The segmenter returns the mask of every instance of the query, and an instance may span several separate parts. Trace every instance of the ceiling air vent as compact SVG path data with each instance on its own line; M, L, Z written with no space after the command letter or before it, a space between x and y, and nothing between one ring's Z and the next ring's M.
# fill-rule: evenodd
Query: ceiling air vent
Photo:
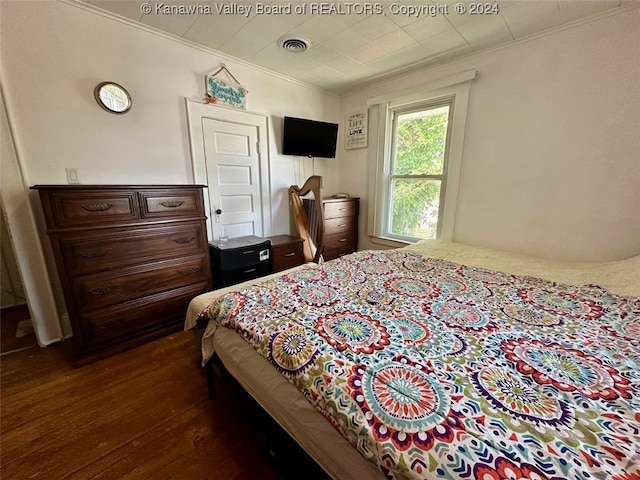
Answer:
M278 39L278 45L283 49L289 52L296 53L301 53L307 50L311 46L311 42L307 39L303 37L297 36L283 36Z

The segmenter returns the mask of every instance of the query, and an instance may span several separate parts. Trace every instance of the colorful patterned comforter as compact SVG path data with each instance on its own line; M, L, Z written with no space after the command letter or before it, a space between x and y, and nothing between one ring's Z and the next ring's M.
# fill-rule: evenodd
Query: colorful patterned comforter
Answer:
M253 347L291 381L320 412L367 458L392 479L640 479L640 298L615 296L601 287L565 285L466 266L404 250L359 252L322 265L298 271L241 291L231 292L206 308L201 314L239 332Z

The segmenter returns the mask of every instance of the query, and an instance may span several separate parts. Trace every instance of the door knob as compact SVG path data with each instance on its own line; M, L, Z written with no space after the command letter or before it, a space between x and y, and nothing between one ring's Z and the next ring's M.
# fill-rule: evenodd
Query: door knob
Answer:
M221 209L217 209L216 208L215 213L218 215L222 214L222 210Z

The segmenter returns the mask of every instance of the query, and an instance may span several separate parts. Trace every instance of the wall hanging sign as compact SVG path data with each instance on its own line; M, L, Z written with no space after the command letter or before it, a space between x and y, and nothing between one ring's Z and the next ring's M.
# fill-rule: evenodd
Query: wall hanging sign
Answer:
M223 104L237 108L246 109L246 97L248 90L240 84L223 63L217 71L210 75L205 75L206 92L206 96L204 100L206 103ZM226 81L219 77L220 73L226 73L232 81Z
M345 143L345 149L351 149L362 148L367 146L367 127L368 113L365 109L365 111L351 113L346 116Z

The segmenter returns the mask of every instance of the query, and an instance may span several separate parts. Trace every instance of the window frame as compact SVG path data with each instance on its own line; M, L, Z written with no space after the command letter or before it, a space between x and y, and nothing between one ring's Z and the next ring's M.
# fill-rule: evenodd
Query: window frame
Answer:
M436 238L440 238L445 198L448 161L451 137L455 99L451 94L447 96L431 99L425 102L414 102L410 104L396 107L390 107L388 112L390 124L389 137L387 141L388 149L383 173L385 181L381 194L384 198L382 215L384 220L382 224L382 234L383 238L409 243L415 243L422 238L396 234L391 231L392 221L392 196L394 179L439 180L441 183L436 234ZM442 174L402 175L393 173L395 166L395 155L397 136L397 121L399 115L446 107L449 107Z
M470 85L476 74L476 69L471 69L427 84L411 93L389 94L369 99L370 146L369 155L369 201L367 224L367 233L373 243L394 247L415 243L416 240L410 237L400 237L390 238L384 226L389 223L389 190L386 186L392 150L392 112L413 107L425 106L441 103L448 98L452 99L448 129L448 157L446 161L446 179L442 184L439 218L439 231L436 238L453 240L455 227L455 218L463 152Z

